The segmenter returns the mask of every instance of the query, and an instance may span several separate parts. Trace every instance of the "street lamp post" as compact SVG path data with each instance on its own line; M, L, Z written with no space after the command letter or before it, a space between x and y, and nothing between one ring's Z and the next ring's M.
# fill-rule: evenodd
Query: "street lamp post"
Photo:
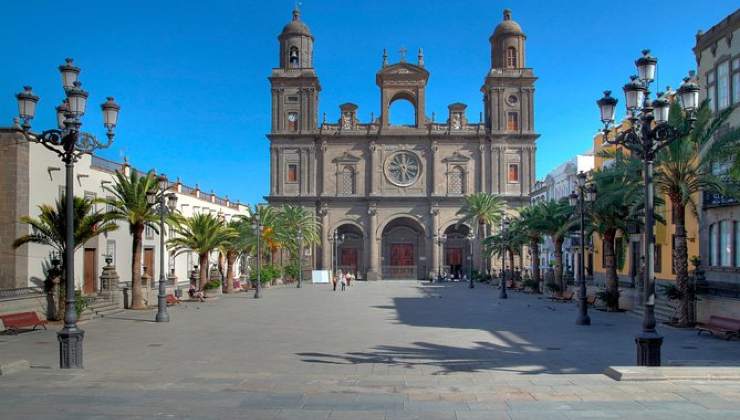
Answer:
M166 254L164 237L165 235L165 216L175 211L177 204L177 196L173 193L167 194L169 183L165 175L161 174L157 179L158 191L148 191L146 195L147 201L150 205L158 204L157 210L160 217L160 268L158 298L158 310L155 319L156 322L169 322L169 315L167 309L166 297L165 254Z
M256 245L257 251L256 260L257 280L256 282L254 298L257 299L261 298L261 237L263 226L261 222L259 213L259 209L257 209L253 217L252 222L252 228L254 233L256 237Z
M664 338L657 333L654 309L655 304L654 213L653 163L657 152L692 130L698 105L699 87L689 77L685 78L677 93L682 109L686 113L690 122L689 126L678 129L667 124L670 107L669 100L659 93L657 98L651 102L649 87L654 80L657 61L648 50L643 50L643 55L635 62L638 72L623 88L625 95L629 127L617 133L615 138L609 140L609 134L614 130L615 114L617 99L610 96L611 91L605 91L604 96L597 101L603 126L603 138L610 144L623 146L643 160L645 222L644 231L644 250L646 270L644 312L641 333L636 336L637 365L646 366L659 366L661 362L661 345Z
M103 143L91 134L80 131L82 124L81 118L85 113L88 96L78 79L80 68L74 66L72 58L67 58L64 65L59 66L66 97L62 104L56 107L56 113L58 129L50 129L37 134L31 133L30 121L34 118L39 97L34 95L30 86L25 86L24 91L16 95L24 138L29 141L36 142L57 154L65 164L65 254L64 259L66 294L65 300L66 304L63 328L57 334L60 350L60 369L83 368L83 347L84 331L78 328L75 306L74 259L74 163L84 154L109 147L113 140L120 107L111 96L101 105L104 126L107 130L107 142Z
M472 277L473 254L473 242L475 238L475 234L471 231L467 236L469 243L469 257L468 255L469 261L468 267L469 283L469 287L470 289L474 288L473 275Z
M334 271L333 275L336 276L338 272L339 268L339 256L338 251L339 245L343 242L345 238L345 234L339 234L338 229L335 229L333 234L334 250Z
M302 281L303 275L302 270L303 248L303 233L301 228L298 228L296 235L297 235L298 245L298 279L297 288L302 288Z
M502 255L501 284L499 298L502 299L508 299L507 291L506 276L505 264L506 252L506 247L502 243ZM502 237L505 237L510 223L508 217L504 216L501 221L501 227Z
M590 325L591 321L588 314L587 291L585 275L585 216L586 210L584 205L588 202L593 202L595 198L596 190L594 186L586 183L587 177L585 173L581 171L577 176L577 191L573 191L569 197L571 206L578 206L580 222L580 263L577 268L580 281L579 302L579 315L576 321L576 325Z
M439 260L438 263L439 263L438 270L438 279L442 279L442 271L444 264L444 245L447 239L447 235L445 234L441 234L438 238L438 242L440 246Z

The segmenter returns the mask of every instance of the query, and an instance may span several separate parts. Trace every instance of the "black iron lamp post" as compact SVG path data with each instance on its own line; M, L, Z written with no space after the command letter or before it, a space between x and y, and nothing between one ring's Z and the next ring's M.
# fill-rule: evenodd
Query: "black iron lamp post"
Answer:
M657 60L648 50L644 50L643 55L635 62L639 76L632 76L630 82L623 87L626 101L627 116L629 127L616 133L614 139L609 139L609 134L614 131L615 113L617 99L610 96L611 91L605 91L604 96L597 101L603 125L603 139L610 144L623 146L643 161L643 169L645 196L644 248L646 277L645 282L645 307L641 333L636 336L637 365L646 366L659 366L661 362L661 345L664 338L657 333L654 309L655 304L654 215L653 163L657 152L693 129L699 97L699 86L689 78L685 78L677 93L683 111L687 113L690 123L688 127L677 129L667 123L670 107L669 101L659 93L657 99L650 101L649 85L654 81Z
M166 296L165 253L166 255L165 242L165 217L175 211L177 204L177 195L173 193L167 193L169 186L168 178L162 173L157 179L157 191L152 190L147 192L146 196L148 204L153 205L158 204L157 211L160 217L160 229L159 233L160 239L160 270L158 292L158 310L155 319L156 322L169 322L169 315L167 309Z
M255 213L252 219L252 225L253 232L256 237L256 246L257 250L256 254L256 262L257 278L256 282L254 298L257 299L261 298L261 250L261 235L263 230L263 226L260 219L259 212L259 207Z
M345 239L345 235L338 232L338 229L335 229L333 234L334 250L334 275L336 276L338 272L340 263L339 262L339 256L338 252L339 246Z
M62 104L56 107L58 129L50 129L37 134L31 133L30 121L34 118L39 97L34 95L30 86L24 87L24 91L16 95L24 137L29 141L36 142L57 154L65 164L65 216L66 220L64 268L65 268L66 304L63 329L58 332L58 339L60 346L60 369L83 368L83 347L84 331L78 328L75 307L74 261L74 164L81 156L110 146L114 137L114 129L117 123L120 107L111 96L101 106L107 141L103 142L91 134L81 131L82 117L85 113L88 96L78 79L80 68L74 66L72 58L67 58L64 65L59 66L66 97Z
M583 172L579 172L577 176L577 190L572 192L569 197L571 206L577 207L579 211L580 223L580 263L577 268L580 281L579 302L579 315L576 321L576 325L590 325L591 321L588 314L587 291L585 273L585 245L586 241L585 230L585 217L586 211L585 207L586 203L592 203L595 199L596 190L594 184L587 184L587 175Z
M303 233L301 228L298 228L296 235L298 242L298 279L297 288L302 288L302 282L303 274L302 270L303 250Z
M468 266L469 284L470 289L474 288L474 285L472 273L473 261L473 242L475 239L475 235L471 230L467 236L469 243L469 262Z
M441 234L438 238L438 242L440 247L438 273L438 279L442 279L442 271L444 264L444 243L445 245L447 239L447 235L445 234Z
M508 299L507 290L505 265L506 251L504 244L502 244L502 257L501 280L501 284L499 296L500 299ZM501 221L501 229L502 237L505 237L509 227L510 221L508 217L504 216Z

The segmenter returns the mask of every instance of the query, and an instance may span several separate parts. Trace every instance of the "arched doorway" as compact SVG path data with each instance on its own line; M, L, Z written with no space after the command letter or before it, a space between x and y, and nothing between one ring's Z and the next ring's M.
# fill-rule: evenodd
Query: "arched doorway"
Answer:
M424 231L418 222L408 217L400 217L388 223L383 230L381 239L382 249L381 259L383 279L422 279L427 268L423 265L425 261Z
M454 278L461 278L469 273L472 262L472 256L470 252L470 243L467 237L470 231L469 226L453 224L445 229L444 234L445 235L444 248L442 253L443 265L443 272L448 273Z
M364 236L361 230L356 226L352 224L342 224L337 229L339 234L344 236L344 240L338 245L337 258L338 269L341 269L343 273L349 272L361 279L364 275L365 271L364 260Z

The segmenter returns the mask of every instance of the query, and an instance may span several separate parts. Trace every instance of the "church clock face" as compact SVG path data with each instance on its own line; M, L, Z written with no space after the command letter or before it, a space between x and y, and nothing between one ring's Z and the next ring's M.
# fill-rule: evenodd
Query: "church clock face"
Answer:
M387 158L385 166L385 174L388 180L394 185L404 187L412 185L419 179L421 166L418 158L414 153L407 151L398 151Z

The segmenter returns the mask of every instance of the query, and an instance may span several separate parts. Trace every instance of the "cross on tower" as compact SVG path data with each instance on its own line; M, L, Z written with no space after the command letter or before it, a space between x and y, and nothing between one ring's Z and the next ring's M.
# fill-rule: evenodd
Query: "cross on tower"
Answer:
M404 47L403 47L399 50L400 56L400 62L404 62L406 61L406 57L407 49Z

